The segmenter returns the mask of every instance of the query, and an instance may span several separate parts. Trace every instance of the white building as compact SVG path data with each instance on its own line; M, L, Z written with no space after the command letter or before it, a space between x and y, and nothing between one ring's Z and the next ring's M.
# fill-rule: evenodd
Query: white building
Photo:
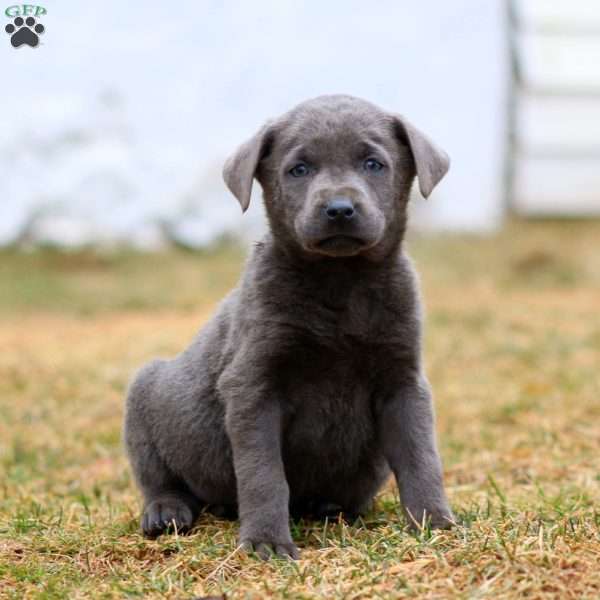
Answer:
M571 216L600 215L600 3L587 0L521 0L515 3L510 31L515 66L511 146L512 166L508 198L516 212L527 215L558 215Z

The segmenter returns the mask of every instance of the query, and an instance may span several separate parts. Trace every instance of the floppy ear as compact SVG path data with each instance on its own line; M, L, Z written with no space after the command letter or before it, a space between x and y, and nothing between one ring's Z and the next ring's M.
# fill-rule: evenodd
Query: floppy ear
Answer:
M223 169L223 177L226 184L229 189L238 200L244 213L249 206L253 181L259 162L266 154L271 135L270 123L267 123L250 139L241 145L232 156L227 159Z
M413 156L421 194L426 198L430 195L434 188L448 171L450 164L449 156L442 149L438 147L419 130L411 124L402 115L393 115L397 135L409 145Z

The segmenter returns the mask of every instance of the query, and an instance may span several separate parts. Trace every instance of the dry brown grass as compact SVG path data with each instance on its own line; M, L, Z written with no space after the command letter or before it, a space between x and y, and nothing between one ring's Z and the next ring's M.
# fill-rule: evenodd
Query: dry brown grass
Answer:
M28 256L0 253L0 596L10 598L173 597L226 593L228 598L521 598L600 598L600 420L600 223L513 224L502 234L486 239L458 237L413 240L411 246L423 279L428 315L426 358L438 406L438 427L449 495L460 524L453 531L409 534L399 513L397 497L391 484L383 491L372 514L352 527L339 523L295 523L293 534L302 549L302 560L261 562L234 549L237 525L204 516L191 536L145 541L138 532L139 503L120 444L123 390L132 371L151 356L174 354L185 346L223 292L234 283L241 262L235 249L202 256L177 252L158 256L37 253Z

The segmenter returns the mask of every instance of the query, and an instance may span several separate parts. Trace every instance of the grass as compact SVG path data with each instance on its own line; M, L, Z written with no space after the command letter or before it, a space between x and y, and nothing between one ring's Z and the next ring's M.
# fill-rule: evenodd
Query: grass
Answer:
M446 469L446 485L460 525L448 532L407 533L393 484L381 492L373 512L352 527L339 522L293 524L293 536L303 551L301 561L263 563L236 550L237 524L203 516L192 535L143 540L138 531L140 504L120 444L123 391L133 370L154 355L171 355L182 349L238 276L243 252L232 247L201 255L176 251L156 255L79 253L68 254L47 250L24 254L0 252L0 598L184 598L212 594L236 598L596 598L600 596L600 296L599 223L513 223L491 238L457 237L415 238L409 243L422 277L427 310L426 361L437 402L439 438Z

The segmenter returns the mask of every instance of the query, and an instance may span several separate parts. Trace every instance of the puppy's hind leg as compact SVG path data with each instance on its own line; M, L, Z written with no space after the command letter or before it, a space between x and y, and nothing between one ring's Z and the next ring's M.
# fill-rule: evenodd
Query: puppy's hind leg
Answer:
M134 475L144 497L144 508L141 520L141 530L146 537L152 538L175 530L180 533L185 533L191 528L200 511L201 502L189 489L185 483L170 470L159 454L144 420L145 404L148 400L149 380L154 362L141 371L130 388L127 403L124 431L124 440Z
M138 478L145 502L141 520L141 528L144 535L150 538L154 538L164 533L186 533L191 529L200 511L201 503L197 497L188 489L184 482L173 475L156 454L149 448L143 458L143 464L139 463L141 467Z

